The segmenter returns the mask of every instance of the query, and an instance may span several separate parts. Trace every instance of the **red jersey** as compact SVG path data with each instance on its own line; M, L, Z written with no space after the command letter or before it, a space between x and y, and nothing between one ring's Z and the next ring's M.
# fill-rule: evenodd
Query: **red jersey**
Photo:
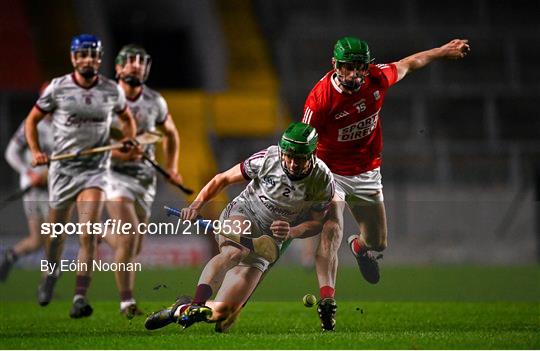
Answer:
M379 167L381 163L382 141L382 134L379 115L387 89L397 81L397 70L394 64L369 65L369 74L357 92L350 94L343 92L334 79L334 71L330 71L317 83L308 96L305 104L302 122L309 124L316 128L319 136L317 150L317 156L325 162L333 173L346 176L356 175Z

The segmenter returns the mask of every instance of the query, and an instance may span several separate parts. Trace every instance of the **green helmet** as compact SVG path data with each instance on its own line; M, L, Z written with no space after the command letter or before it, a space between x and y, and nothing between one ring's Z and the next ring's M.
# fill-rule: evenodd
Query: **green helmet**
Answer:
M124 77L119 77L129 84L138 85L142 84L147 79L150 72L151 63L152 61L151 57L143 47L138 45L133 44L129 44L122 47L115 60L115 63L123 67L128 61L130 57L138 59L140 64L145 67L143 74L142 80L141 82L139 78L130 76Z
M368 63L372 62L372 61L368 44L364 41L354 37L343 37L337 41L334 47L333 54L334 59L339 62L357 62Z
M293 122L288 127L283 134L279 142L280 151L289 155L304 155L308 157L314 154L317 145L318 135L314 127L301 122Z

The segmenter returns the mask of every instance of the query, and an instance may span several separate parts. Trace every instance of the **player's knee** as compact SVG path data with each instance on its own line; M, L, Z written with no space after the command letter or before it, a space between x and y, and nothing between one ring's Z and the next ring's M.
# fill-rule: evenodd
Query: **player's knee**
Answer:
M134 254L135 248L135 242L131 237L126 235L122 240L118 242L118 249L124 251L127 255L131 256Z
M225 333L229 331L230 329L235 323L238 317L237 313L231 315L226 319L220 320L217 322L215 327L215 331L219 333Z
M80 235L80 241L79 239L81 249L86 250L93 250L97 245L96 239L94 235L90 235L86 234L88 235Z
M229 318L234 312L235 310L235 305L230 303L225 303L223 302L214 307L212 313L213 314L212 318L217 321L222 321Z

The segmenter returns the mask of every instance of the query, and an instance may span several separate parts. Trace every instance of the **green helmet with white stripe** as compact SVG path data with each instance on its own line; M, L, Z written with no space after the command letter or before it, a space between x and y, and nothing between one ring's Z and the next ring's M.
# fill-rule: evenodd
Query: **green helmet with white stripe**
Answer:
M298 155L311 156L316 150L318 135L314 127L301 122L293 122L288 127L283 134L279 143L280 151L289 155Z
M283 134L279 142L279 146L281 157L281 163L286 174L292 179L300 179L306 176L312 169L314 162L314 155L317 145L318 135L314 127L301 122L293 122L288 127Z

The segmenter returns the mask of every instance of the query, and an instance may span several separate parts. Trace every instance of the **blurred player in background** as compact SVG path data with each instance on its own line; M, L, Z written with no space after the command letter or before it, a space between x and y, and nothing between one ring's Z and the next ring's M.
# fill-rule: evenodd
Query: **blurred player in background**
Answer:
M182 179L177 169L180 142L178 132L171 116L168 111L166 102L161 95L144 84L150 72L151 58L143 47L135 45L126 45L121 49L116 58L116 73L119 85L125 93L127 100L127 104L137 123L137 135L146 132L160 130L166 138L163 145L167 172L171 174L171 182L181 183ZM138 224L142 222L147 223L150 217L151 207L156 194L156 176L154 168L141 159L141 152L154 159L154 144L146 146L143 150L135 149L128 153L113 150L112 155L111 171L107 189L107 210L112 218L122 220L123 223L132 223L132 228L137 228ZM143 313L137 308L133 293L134 287L135 271L115 271L116 282L120 296L120 312L130 318ZM142 234L133 235L106 235L105 240L115 250L115 262L131 263L141 250ZM119 130L121 122L116 116L113 120L113 130Z
M278 146L272 146L253 155L242 163L236 165L227 171L216 176L203 188L195 200L189 207L182 210L182 218L188 220L196 219L203 205L213 198L228 185L245 181L250 182L242 193L229 203L220 216L221 223L228 223L233 226L232 230L256 238L264 234L272 235L280 245L282 253L293 238L300 238L318 234L322 227L326 210L334 195L334 186L331 173L324 163L314 156L318 135L313 127L299 122L294 122L285 131ZM145 325L147 329L156 329L173 322L177 322L186 328L198 321L216 322L216 331L225 331L233 324L240 312L268 269L270 262L235 242L219 236L220 253L209 261L201 274L193 299L186 297L179 298L172 307L155 313L148 317ZM214 301L208 300L216 293Z
M103 52L101 41L93 35L84 34L73 37L71 44L71 61L74 69L72 73L53 79L38 100L26 119L25 128L26 136L33 158L33 165L46 165L49 161L49 156L40 148L37 124L48 114L52 115L53 132L55 141L53 155L75 152L108 144L110 127L113 116L117 114L122 122L123 132L126 137L133 138L135 134L135 122L127 108L124 93L116 83L98 74ZM52 162L49 169L49 196L50 204L49 223L67 223L70 219L73 207L76 202L79 223L99 222L105 198L104 192L109 165L110 153L106 152ZM77 271L75 293L70 315L73 319L92 315L92 308L88 303L86 296L92 273L92 263L95 253L97 235L92 235L87 232L87 226L82 226L84 233L79 236L80 245L77 262L87 265L88 269ZM62 254L65 235L49 238L47 249L47 257L49 264L57 263L56 268L53 272L46 272L39 287L38 294L38 301L43 307L50 302L55 284L59 273L58 264Z
M20 241L13 247L7 250L0 264L0 281L5 281L13 265L19 258L32 253L40 249L45 243L45 236L40 235L41 224L47 220L49 209L47 185L47 167L44 165L34 168L31 167L32 157L25 136L23 121L11 139L5 151L5 158L12 168L20 174L20 189L25 192L23 198L23 203L25 214L28 222L29 236ZM48 154L52 152L54 144L53 139L51 118L50 115L44 118L42 122L38 126L38 131L41 149Z
M317 156L325 162L333 173L336 184L336 200L329 212L329 220L325 223L316 256L316 267L320 290L319 316L324 330L334 330L336 305L334 298L335 284L338 261L337 254L343 235L343 210L347 204L359 226L359 234L350 236L348 242L364 278L371 283L377 283L380 277L377 259L382 257L376 253L384 250L387 245L387 228L380 169L382 145L382 134L379 115L387 89L402 79L409 73L421 68L438 59L462 59L470 50L467 40L455 39L440 47L414 54L396 62L375 65L368 45L365 41L352 37L345 37L338 40L334 47L332 62L333 69L318 82L309 94L305 104L303 121L315 127L319 134Z

